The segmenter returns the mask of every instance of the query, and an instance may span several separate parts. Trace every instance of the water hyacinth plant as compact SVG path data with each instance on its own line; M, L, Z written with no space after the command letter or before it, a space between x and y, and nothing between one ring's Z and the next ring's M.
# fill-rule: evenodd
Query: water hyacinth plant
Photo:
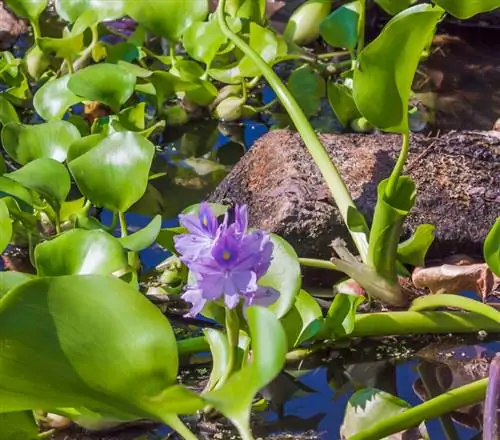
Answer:
M411 266L422 266L433 237L433 225L422 225L408 242L400 243L402 225L417 197L415 183L402 173L408 152L411 84L420 59L445 12L464 19L500 6L497 0L437 0L427 3L375 1L393 17L372 42L365 41L366 1L358 0L337 6L322 0L305 1L281 35L267 25L264 0L221 0L212 15L205 0L182 1L160 0L57 0L54 8L65 25L58 35L44 36L39 21L47 0L6 0L7 6L30 22L34 36L27 54L0 53L0 120L3 155L0 161L0 251L13 244L27 248L27 271L0 271L0 439L38 438L43 413L56 413L92 430L147 419L165 423L186 439L197 438L179 416L220 413L232 422L243 439L252 439L251 413L257 406L255 398L279 376L287 361L357 338L425 334L500 332L500 312L489 305L454 294L421 296L409 304L398 278ZM201 203L178 212L180 227L162 227L162 209L157 209L146 226L131 233L126 217L159 197L153 181L165 175L165 168L157 168L162 154L160 130L186 123L198 111L226 121L268 112L270 105L257 105L258 88L265 80L279 101L282 119L299 131L339 209L358 255L338 255L330 261L299 258L291 245L275 234L249 228L248 208ZM374 218L370 225L360 213L334 163L330 159L309 121L325 96L343 126L370 127L402 134L402 151L392 173L380 183ZM486 418L492 416L496 382L484 379L454 389L414 407L380 390L364 389L353 395L346 410L343 432L351 439L382 439L464 406L483 401L489 385ZM139 253L156 243L171 252L158 283L170 299L178 294L188 305L188 316L211 320L201 336L176 340L170 321L145 295ZM324 300L303 289L301 265L343 273L352 287ZM200 351L210 353L212 366L206 388L194 391L178 381L180 360ZM485 240L484 256L491 272L500 277L500 219ZM297 45L316 39L319 35L338 52L317 55ZM286 85L272 67L286 61L297 61ZM374 299L383 303L389 311L361 314L359 306ZM221 165L192 153L183 164ZM391 413L378 418L374 401ZM373 410L372 417L357 413L360 407ZM494 436L495 427L488 421L484 430ZM107 224L100 215L104 209L112 220ZM313 9L318 14L313 21L306 14Z

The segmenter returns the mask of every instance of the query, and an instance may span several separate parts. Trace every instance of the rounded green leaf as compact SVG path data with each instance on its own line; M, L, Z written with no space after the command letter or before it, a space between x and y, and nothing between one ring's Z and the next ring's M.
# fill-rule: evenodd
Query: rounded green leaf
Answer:
M52 79L43 85L34 95L33 104L36 111L46 121L61 119L69 108L73 105L78 103L82 100L68 89L68 83L71 75L66 75L62 77Z
M12 227L12 221L10 217L9 211L3 199L0 199L0 253L2 253L10 242L11 240L13 228Z
M183 37L183 45L190 56L194 59L209 65L217 54L221 45L225 43L226 38L222 32L217 21L213 19L212 21L195 23L185 30Z
M67 161L70 162L73 160L86 153L99 144L106 137L101 133L97 133L86 136L73 142L70 147L67 154Z
M33 205L33 196L30 190L16 182L10 179L0 175L0 195L7 195L12 197L28 206Z
M359 65L354 74L353 97L360 112L367 120L380 129L390 132L408 132L408 102L413 78L423 50L427 46L433 35L436 26L443 14L443 9L427 4L422 4L407 9L391 19L376 39L366 46L358 58Z
M288 88L307 117L314 115L321 109L321 99L325 94L325 81L312 67L308 66L293 71L288 80Z
M133 94L136 82L136 77L126 69L114 64L102 63L103 64L94 65L87 67L73 74L68 82L68 88L76 95L89 100L98 101L111 107L114 111L118 111L121 105L125 103Z
M161 403L154 400L160 393L175 383L178 367L175 337L169 323L159 310L131 286L115 277L99 275L75 275L35 279L12 290L0 302L0 340L2 347L0 362L0 399L2 411L19 411L33 408L82 407L124 420L142 418L160 418L163 410Z
M69 122L63 121L51 121L51 122L35 125L26 125L18 123L9 123L3 127L1 134L1 138L4 149L15 161L23 165L36 159L43 158L50 158L62 162L66 160L67 152L71 144L81 137L77 128Z
M160 232L161 228L161 223L162 219L160 215L156 215L153 219L147 226L136 232L125 237L120 238L119 240L123 248L133 251L137 252L147 248L153 244L157 238Z
M109 274L127 267L127 261L125 252L119 240L102 230L92 230L74 229L66 232L51 240L39 244L35 249L35 264L39 276L49 276L99 274Z
M250 47L258 53L266 63L271 63L276 58L278 51L278 43L277 38L273 31L264 27L260 26L253 22L250 22L250 34L249 43ZM243 77L252 77L259 76L261 73L260 69L255 64L248 56L244 56L238 66L240 72Z
M345 48L352 52L355 49L358 42L359 30L359 19L364 6L360 0L358 0L339 7L320 23L320 33L324 40L331 46L339 48Z
M295 301L296 296L299 292L301 287L301 272L297 254L291 245L282 238L274 234L271 234L271 239L274 245L271 266L265 275L259 280L259 284L263 286L270 286L279 292L280 296L276 303L269 307L275 314L279 318L285 315L292 307Z
M90 10L94 12L96 18L96 22L115 19L126 15L124 9L125 1L121 0L56 0L55 4L57 13L65 20L70 22L74 22L84 13Z
M208 13L208 0L195 0L185 1L181 3L169 0L125 0L126 4L125 9L126 13L134 19L146 29L155 34L166 38L172 41L178 41L185 30L193 24L204 20Z
M485 239L483 252L485 260L489 267L496 275L500 277L500 217L499 217Z
M0 125L5 125L10 122L19 122L19 118L17 113L13 105L6 99L0 95Z
M500 8L500 4L498 0L434 0L434 3L440 6L453 16L462 19L467 19L477 14L494 10Z
M155 151L155 146L138 133L124 131L115 133L106 138L91 150L69 163L69 167L80 191L96 205L115 211L124 212L128 209L144 195L147 187L150 168Z
M48 0L6 0L7 6L17 15L27 18L32 21L37 21L38 18L44 10L46 8Z

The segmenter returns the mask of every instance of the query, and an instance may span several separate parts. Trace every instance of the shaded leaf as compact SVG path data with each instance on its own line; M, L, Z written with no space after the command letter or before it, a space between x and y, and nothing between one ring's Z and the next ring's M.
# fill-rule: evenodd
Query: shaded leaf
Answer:
M98 133L89 135L77 140L71 144L69 149L67 153L67 161L70 162L91 150L91 149L95 147L106 138L102 133Z
M398 245L397 254L398 261L415 266L423 266L425 261L425 257L429 248L433 244L435 227L429 224L424 224L418 226L413 235L407 240Z
M0 300L4 296L11 290L16 287L34 278L34 275L24 273L20 272L10 271L0 271Z
M39 437L39 429L37 425L32 411L20 411L18 412L0 413L0 438L7 440L37 440Z
M327 95L329 103L337 118L341 124L345 127L353 120L360 117L361 115L352 96L352 90L344 84L329 81L327 84Z
M117 132L108 137L86 153L73 160L69 164L70 170L82 194L89 198L93 204L115 211L125 212L144 195L148 184L149 171L155 151L155 146L139 134L131 132Z
M467 19L477 14L494 10L500 7L498 0L434 0L434 3L440 6L453 16L462 19Z
M11 240L13 230L12 229L12 220L11 220L8 208L3 199L0 199L0 253L2 253L10 242Z
M145 126L145 112L146 106L145 102L141 102L133 106L124 109L118 114L119 122L123 126L125 130L135 131L139 131L144 130Z
M119 241L124 248L129 250L138 252L147 248L153 244L157 238L159 233L161 229L161 224L162 220L160 215L156 215L153 219L147 226L136 232L125 237L120 238Z
M389 14L395 15L407 8L412 4L416 2L416 0L375 0L376 3ZM436 1L435 3L440 3Z
M174 237L177 235L187 233L187 229L183 227L174 227L172 228L165 228L161 229L157 239L157 243L165 249L169 251L174 254L177 254L174 244Z
M7 6L17 15L27 18L31 21L37 21L39 17L46 7L48 0L6 0Z
M9 123L3 127L1 134L1 138L4 149L15 161L23 165L36 159L45 158L50 158L62 162L66 160L67 153L70 146L73 142L80 138L80 134L77 128L69 122L63 121L53 121L37 125L27 125L16 123Z
M0 94L0 125L5 125L10 122L19 123L19 118L17 113L13 105L6 99Z
M435 28L443 13L442 9L428 4L422 4L407 9L391 19L376 39L366 46L358 57L359 66L354 73L353 97L360 112L367 120L380 129L390 132L408 132L408 102L413 78L423 50L429 43L434 33ZM384 111L380 111L381 105Z
M325 81L312 67L308 66L308 67L298 69L293 71L288 80L288 88L307 117L314 115L321 109L321 99L325 94Z
M352 52L354 51L357 45L360 31L360 16L364 7L361 1L358 0L339 7L320 23L319 27L321 36L330 46L340 48L345 48Z
M0 176L0 195L2 196L6 195L11 196L22 203L27 206L33 206L33 197L31 192L27 188L12 180L2 176Z
M82 100L72 92L68 87L68 82L70 78L70 75L66 75L62 77L51 79L42 86L34 95L33 104L36 111L44 120L48 121L62 118L68 109L73 105L78 103Z
M321 331L321 336L330 339L341 339L351 334L354 329L355 320L357 308L364 300L363 296L341 293L335 294L335 296L325 318L324 325Z
M210 351L212 356L212 367L209 379L205 387L206 392L214 389L220 379L225 375L229 362L229 350L228 339L225 333L215 329L205 328L203 332L210 347Z

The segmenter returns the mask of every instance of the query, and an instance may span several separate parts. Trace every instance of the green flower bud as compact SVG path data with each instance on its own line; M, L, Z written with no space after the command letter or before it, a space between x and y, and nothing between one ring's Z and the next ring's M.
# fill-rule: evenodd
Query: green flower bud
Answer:
M183 125L187 123L189 118L186 111L182 108L178 106L168 107L164 112L166 118L166 122L167 126L178 126Z
M219 90L217 97L214 100L210 105L211 108L216 108L218 104L219 104L224 100L227 98L232 97L237 97L241 96L242 89L242 85L227 85Z
M229 97L224 100L216 107L215 112L218 119L222 121L229 122L239 120L242 116L242 108L245 102L242 98L234 97Z
M362 133L367 133L371 132L374 128L372 124L366 119L366 118L363 117L356 119L351 122L351 127L355 132Z
M320 24L330 13L332 1L330 0L308 0L298 8L295 11L290 18L284 33L285 37L290 40L299 45L303 45L308 44L316 40L320 34Z

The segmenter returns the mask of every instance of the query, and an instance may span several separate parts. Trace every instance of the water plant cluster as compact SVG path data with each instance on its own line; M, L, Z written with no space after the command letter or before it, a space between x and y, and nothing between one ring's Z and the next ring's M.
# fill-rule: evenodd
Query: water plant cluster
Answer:
M54 8L66 25L58 36L41 34L39 19L48 0L7 0L6 5L32 24L33 44L21 59L9 52L0 53L0 107L1 143L8 159L0 161L0 251L12 244L28 247L33 272L0 272L0 439L34 439L40 436L37 422L40 412L58 413L89 429L143 419L162 421L187 439L197 438L179 416L218 411L232 422L244 439L251 439L250 416L256 395L281 372L289 352L312 349L328 342L368 336L446 333L500 332L500 312L482 302L446 294L419 297L410 305L397 280L413 266L422 266L435 232L432 225L421 225L410 239L400 244L401 228L417 197L415 183L402 172L408 152L411 84L420 59L427 53L437 25L446 13L463 19L500 7L498 0L439 0L414 6L412 0L375 1L393 16L373 41L365 44L366 0L356 0L333 8L330 0L308 0L292 15L283 36L268 27L263 0L222 0L210 15L207 0L57 0ZM159 150L154 142L157 129L187 122L191 107L203 108L224 121L250 117L260 110L251 95L266 80L317 164L342 215L359 255L337 255L330 261L302 259L282 237L249 228L247 208L201 203L181 212L179 228L164 228L158 215L144 228L130 234L125 215L144 197L153 178L152 163ZM374 220L370 226L353 202L345 184L308 121L325 95L341 123L401 134L402 151L391 175L379 183ZM362 389L353 395L346 410L343 436L355 440L383 438L485 398L489 379L482 379L414 406L377 389ZM202 336L177 341L168 319L141 293L139 252L156 242L173 254L163 265L162 288L170 295L179 295L189 303L191 316L200 315L220 325L204 328ZM367 294L338 293L326 311L301 285L301 264L337 271L356 281ZM201 393L178 383L179 355L209 350L213 360L209 381ZM484 258L493 272L500 277L500 218L484 242ZM485 432L494 432L498 407L498 365L493 369L485 414ZM357 314L360 303L373 299L408 310ZM318 56L300 47L320 37L339 52ZM272 67L285 60L300 61L285 84ZM112 225L102 224L96 214L103 208L114 215ZM167 53L149 45L152 35L162 39ZM94 111L82 113L82 104Z

